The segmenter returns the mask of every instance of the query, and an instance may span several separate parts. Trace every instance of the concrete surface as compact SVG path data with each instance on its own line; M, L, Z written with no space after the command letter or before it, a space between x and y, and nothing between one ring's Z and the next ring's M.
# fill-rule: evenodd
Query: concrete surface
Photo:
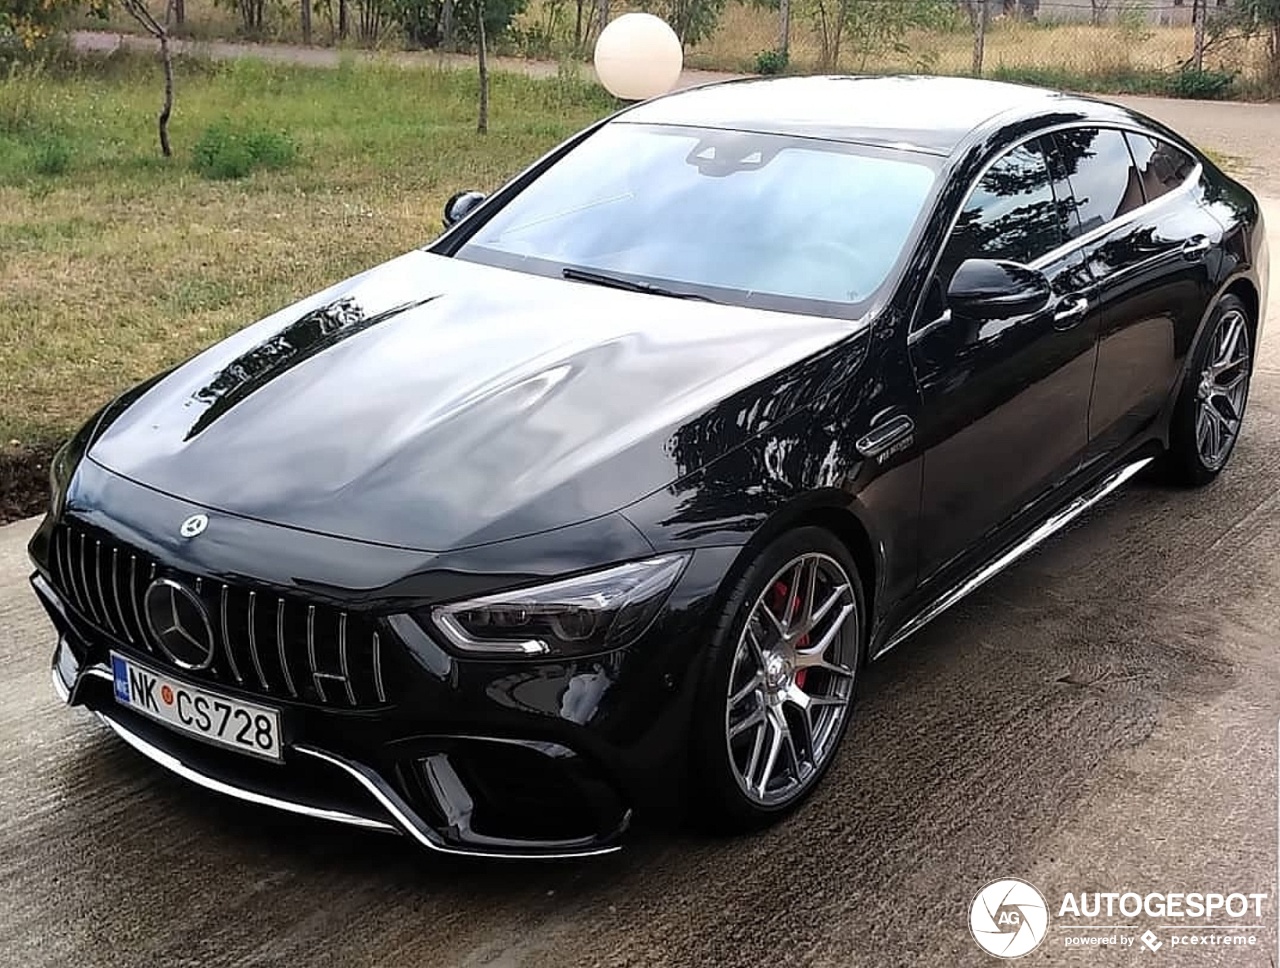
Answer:
M1066 950L1058 922L1025 964L1276 965L1277 722L1280 717L1280 488L1280 289L1276 285L1244 434L1227 473L1209 489L1188 494L1141 481L938 620L869 672L851 730L823 790L788 823L752 839L717 843L688 836L649 837L602 861L539 866L446 861L418 853L402 840L286 817L195 790L126 749L84 712L61 707L49 685L50 628L26 585L25 543L34 521L0 527L0 939L2 966L246 965L427 966L705 965L972 966L995 964L970 939L966 918L975 891L995 877L1023 876L1057 905L1065 891L1236 891L1269 893L1255 948ZM1280 201L1267 202L1270 225L1280 225ZM1160 922L1140 917L1132 936Z

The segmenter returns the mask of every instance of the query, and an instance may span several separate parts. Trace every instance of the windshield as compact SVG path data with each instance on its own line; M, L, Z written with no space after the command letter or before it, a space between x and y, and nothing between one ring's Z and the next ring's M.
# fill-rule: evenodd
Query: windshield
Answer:
M855 315L887 280L907 245L934 180L936 160L926 155L803 138L701 128L615 123L608 124L566 154L477 229L455 254L458 258L549 275L561 275L566 268L604 274L734 304L842 316Z

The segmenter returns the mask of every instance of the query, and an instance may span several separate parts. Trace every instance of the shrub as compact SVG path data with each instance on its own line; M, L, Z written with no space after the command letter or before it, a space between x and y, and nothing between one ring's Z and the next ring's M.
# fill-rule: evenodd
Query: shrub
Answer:
M1235 73L1222 70L1197 70L1188 68L1179 71L1171 78L1170 93L1177 97L1197 99L1218 99L1226 96L1236 77Z
M72 158L72 149L69 140L60 134L46 134L34 143L32 155L32 166L36 173L45 176L55 176L63 174L69 169Z
M286 134L261 128L237 128L227 121L221 121L207 127L193 148L193 164L197 172L205 178L216 180L228 180L246 177L256 168L281 169L291 164L297 155L295 145Z
M783 73L787 68L789 61L788 53L783 50L771 49L758 52L755 59L755 73L763 75L775 75Z

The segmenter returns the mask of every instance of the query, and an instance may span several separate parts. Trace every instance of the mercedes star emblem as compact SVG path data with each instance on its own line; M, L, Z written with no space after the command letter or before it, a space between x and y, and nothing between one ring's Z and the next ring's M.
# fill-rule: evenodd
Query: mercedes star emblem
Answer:
M157 645L179 667L189 670L207 669L213 661L215 650L215 637L208 614L202 601L191 589L169 578L158 578L149 585L143 597L146 622Z
M180 528L180 533L183 538L192 538L204 532L208 524L208 516L202 513L198 513L191 516L184 520Z

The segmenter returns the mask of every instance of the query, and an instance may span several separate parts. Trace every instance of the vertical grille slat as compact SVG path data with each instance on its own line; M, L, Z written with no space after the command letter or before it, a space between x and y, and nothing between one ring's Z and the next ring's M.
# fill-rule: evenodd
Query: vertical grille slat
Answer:
M94 582L102 615L107 628L113 634L118 634L107 603L106 597L103 590L102 575L102 544L100 540L95 540L94 567Z
M384 686L381 650L381 642L379 634L376 630L372 633L371 645L372 649L375 689L379 702L386 702L386 694Z
M62 558L61 575L64 590L72 600L73 605L80 611L84 612L84 605L75 583L74 568L72 558L72 537L69 529L62 533L63 540L59 542L55 539L55 546L59 547Z
M130 643L135 643L134 635L127 622L121 603L119 589L119 549L114 547L111 551L111 585L116 613L120 621L120 626Z
M387 672L382 637L374 619L364 614L199 575L183 574L94 526L58 524L50 538L48 570L52 585L86 625L104 638L91 644L100 649L130 647L150 654L150 661L173 667L173 674L215 686L219 684L267 696L291 698L301 703L336 709L357 709L389 703L387 685L395 685L394 675ZM205 607L216 649L214 661L205 669L179 669L159 646L146 618L146 593L152 582L161 577L184 585ZM275 599L274 608L258 609L259 597L265 594Z
M148 631L142 617L140 601L142 593L138 591L137 572L137 554L130 554L129 582L130 597L135 622L139 632L140 638L149 652L154 651Z
M340 665L348 700L353 707L358 706L352 682L348 658L347 635L347 613L344 611L339 613L339 633L338 637L339 647L339 657Z
M222 644L230 669L238 684L243 684L244 680L239 668L229 630L228 602L230 589L224 582L221 586L220 599L220 623Z
M258 594L254 591L249 591L248 618L248 636L252 662L260 684L263 691L269 693L271 690L264 672L258 648L256 632L256 599Z
M276 618L275 622L277 651L279 662L286 687L291 697L296 698L298 694L288 664L285 635L285 599L277 598Z
M307 612L306 632L307 644L307 649L311 672L313 685L322 703L327 701L323 686L322 677L319 671L317 662L314 630L315 614L315 605L309 605Z
M79 544L79 572L84 594L85 610L97 625L102 623L93 604L86 566L88 556L86 551L87 535L81 532Z

